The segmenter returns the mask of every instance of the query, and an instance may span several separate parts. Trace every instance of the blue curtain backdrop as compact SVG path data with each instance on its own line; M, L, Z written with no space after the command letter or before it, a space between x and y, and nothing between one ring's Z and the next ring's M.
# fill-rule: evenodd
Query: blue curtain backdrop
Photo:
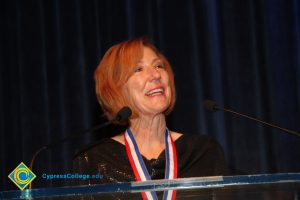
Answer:
M300 117L300 4L298 0L225 0L189 0L185 1L163 0L134 0L114 1L110 0L70 1L53 0L49 1L37 0L27 1L3 0L0 7L1 39L0 66L0 190L18 189L6 176L21 162L28 165L33 153L43 145L73 134L105 121L96 100L94 89L93 72L104 53L111 45L133 37L148 36L168 58L173 66L178 96L174 111L168 118L168 128L187 134L205 134L215 137L223 147L232 173L237 174L300 172L300 139L270 128L263 127L253 122L220 112L212 113L205 111L202 105L203 99L213 99L221 105L269 121L287 128L299 131ZM68 182L63 180L50 181L41 178L42 173L68 173L72 171L72 156L76 150L93 141L116 133L123 128L110 126L92 135L88 135L82 139L63 144L41 153L37 159L34 171L38 177L34 182L35 187L44 187L64 185Z

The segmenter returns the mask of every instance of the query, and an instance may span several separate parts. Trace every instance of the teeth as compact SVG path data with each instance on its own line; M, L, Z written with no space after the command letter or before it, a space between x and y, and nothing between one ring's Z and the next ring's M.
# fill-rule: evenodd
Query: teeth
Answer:
M159 93L163 93L163 89L161 88L157 89L151 91L146 94L147 96L151 96Z

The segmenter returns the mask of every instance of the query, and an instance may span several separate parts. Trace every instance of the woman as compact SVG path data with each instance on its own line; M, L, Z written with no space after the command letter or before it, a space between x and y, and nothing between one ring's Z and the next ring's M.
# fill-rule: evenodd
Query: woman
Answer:
M125 132L108 139L105 139L77 154L76 158L74 162L77 171L94 174L98 172L102 175L102 179L94 180L89 180L89 183L104 183L115 182L140 181L152 179L171 179L185 177L194 177L220 175L226 173L226 168L223 153L220 147L214 140L204 137L194 136L180 133L168 130L166 123L166 115L171 112L175 102L176 97L173 73L170 65L166 58L148 40L141 38L137 38L115 45L108 50L101 61L95 72L96 92L99 103L109 119L112 119L121 108L125 106L130 106L133 114L126 123L128 128Z

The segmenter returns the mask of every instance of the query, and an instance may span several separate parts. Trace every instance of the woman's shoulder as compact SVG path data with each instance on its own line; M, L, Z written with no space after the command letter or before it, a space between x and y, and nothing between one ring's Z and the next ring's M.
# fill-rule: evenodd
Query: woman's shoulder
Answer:
M110 138L104 138L91 144L85 146L81 148L77 151L73 157L73 159L75 159L79 157L84 157L97 156L97 154L101 154L102 155L106 153L106 152L110 152L117 151L122 148L118 142Z
M191 144L199 144L201 146L207 144L213 145L217 145L218 143L216 139L211 136L205 135L198 135L194 134L184 133L185 134L180 134L178 138L178 143Z
M225 158L222 146L221 146L217 140L210 136L204 135L183 134L175 143L177 148L177 152L179 163L180 169L179 167L181 177L209 176L218 175L223 175L227 174L227 167Z
M189 134L185 133L176 141L175 142L179 154L193 154L195 153L199 155L206 155L210 154L217 155L215 154L222 156L223 154L223 149L219 142L214 138L211 136L205 135L201 135Z
M96 184L116 182L125 182L134 180L134 178L131 168L130 164L127 158L126 151L124 146L118 142L110 138L105 138L93 144L86 146L76 153L73 159L73 168L74 172L90 174L100 173L102 177L101 179L91 180L91 184Z
M212 136L204 135L199 135L187 133L183 133L174 131L170 131L172 137L174 141L177 146L185 146L183 147L189 146L193 147L193 149L197 148L210 147L218 147L219 145L219 144L216 139L215 140Z

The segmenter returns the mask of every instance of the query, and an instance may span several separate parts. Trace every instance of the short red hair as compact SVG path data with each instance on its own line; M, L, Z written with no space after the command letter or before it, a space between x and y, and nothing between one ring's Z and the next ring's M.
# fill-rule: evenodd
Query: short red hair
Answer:
M171 90L171 101L169 106L164 113L167 115L171 112L174 106L176 99L176 94L174 80L174 75L171 66L168 61L156 48L148 39L144 38L138 38L125 41L120 43L113 46L107 51L95 70L94 76L96 85L96 94L99 102L103 110L109 119L113 119L117 113L122 107L126 106L130 107L132 106L128 104L122 91L122 87L133 73L136 66L138 62L143 56L143 48L148 47L156 53L158 57L162 59L169 77ZM132 110L133 114L131 118L139 117L135 110Z

